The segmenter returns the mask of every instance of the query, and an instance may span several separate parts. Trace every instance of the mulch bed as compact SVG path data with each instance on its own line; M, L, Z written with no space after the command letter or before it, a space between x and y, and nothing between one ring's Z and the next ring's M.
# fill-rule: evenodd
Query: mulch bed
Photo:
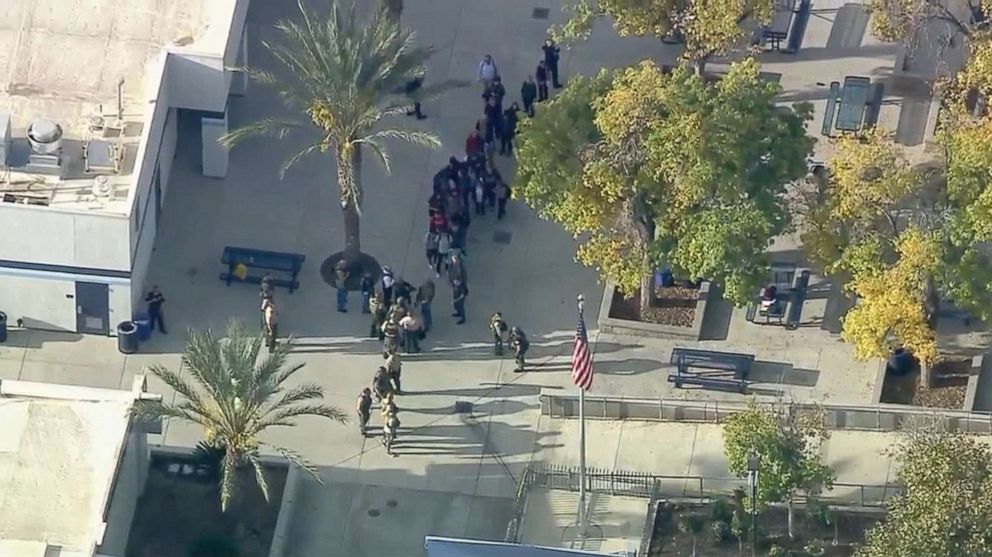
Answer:
M963 409L967 388L968 375L970 371L970 361L950 360L936 363L932 371L933 387L924 387L921 383L922 376L919 369L902 376L893 376L890 372L885 375L881 398L881 402L913 405L922 407L952 409L958 410Z
M267 557L273 536L287 476L287 468L267 466L266 473L271 501L266 503L260 491L253 483L254 477L244 478L241 491L227 512L221 512L217 484L201 478L171 474L166 471L164 461L153 456L145 490L139 499L132 524L127 551L128 557L185 557L193 543L205 539L227 539L236 546L240 557Z
M689 327L693 325L698 295L698 288L689 288L681 286L675 286L664 288L655 288L655 301L646 311L642 312L640 306L640 291L635 291L630 298L625 298L618 290L614 294L609 316L613 318L652 323L671 326Z

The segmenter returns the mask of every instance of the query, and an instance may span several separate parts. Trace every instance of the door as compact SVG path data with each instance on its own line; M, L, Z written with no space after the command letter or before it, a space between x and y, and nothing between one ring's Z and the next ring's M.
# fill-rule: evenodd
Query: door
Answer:
M77 332L86 333L108 335L110 330L109 325L109 290L107 284L75 282L75 294L77 317Z

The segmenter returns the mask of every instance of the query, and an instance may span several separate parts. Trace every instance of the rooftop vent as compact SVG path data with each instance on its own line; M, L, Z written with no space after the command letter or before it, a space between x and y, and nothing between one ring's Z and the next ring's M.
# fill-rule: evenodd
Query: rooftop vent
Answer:
M63 131L60 125L51 120L42 118L36 120L31 123L27 130L27 137L33 153L43 155L53 155L58 154L61 148L61 140L63 135Z

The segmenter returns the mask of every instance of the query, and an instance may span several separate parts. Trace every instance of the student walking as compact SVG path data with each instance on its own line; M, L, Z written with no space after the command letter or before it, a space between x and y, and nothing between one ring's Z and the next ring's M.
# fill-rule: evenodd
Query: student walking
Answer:
M373 294L374 286L371 274L367 272L362 275L360 286L361 298L361 312L368 315L371 311L371 307L370 302L372 294Z
M453 296L453 302L454 312L451 316L459 318L456 324L464 324L466 319L466 314L465 305L468 292L467 285L461 281L455 281Z
M369 338L378 338L381 342L384 336L382 329L387 313L387 309L378 293L374 292L369 301L369 308L372 315L371 320L371 324Z
M390 383L393 391L397 393L402 392L401 385L401 377L402 365L401 358L398 352L387 355L385 362L385 366Z
M365 387L359 396L357 402L357 409L360 433L363 437L367 436L367 429L371 414L372 398L372 392L370 388Z
M375 373L372 383L372 391L377 402L381 400L391 393L392 387L387 368L380 366Z
M495 62L490 54L486 54L480 63L478 69L478 79L483 85L483 90L488 91L491 87L499 73Z
M498 207L497 210L497 220L501 220L505 216L507 204L511 196L511 192L509 186L500 178L496 187L496 194Z
M539 63L535 72L537 82L538 94L538 102L548 100L549 96L548 91L548 72L545 61L541 60Z
M502 355L507 329L507 325L500 312L496 312L491 318L490 323L490 329L493 335L494 349L494 355Z
M550 74L553 87L557 89L563 87L559 80L559 69L560 49L553 39L548 38L542 48L544 55L544 60L547 68Z
M416 303L419 304L420 313L422 321L423 333L426 334L431 330L433 322L432 313L432 302L435 295L435 285L432 280L426 279L420 286L417 291L415 299Z
M513 102L508 109L504 111L503 116L502 128L500 151L500 155L512 156L513 142L516 132L520 109L516 102Z
M401 318L399 324L402 331L403 342L406 353L416 353L421 351L419 343L422 328L421 322L411 313L408 314Z
M150 326L153 331L157 322L159 330L162 334L167 334L164 323L164 316L162 306L166 300L158 285L154 285L152 289L145 297L145 301L148 305L147 309L151 323Z
M446 268L447 262L451 249L451 234L446 230L439 233L437 265L434 270L436 279L440 278L441 274ZM465 210L467 213L467 208Z
M427 261L427 266L429 270L435 270L438 266L440 234L434 230L433 219L432 220L431 228L424 237L425 253Z
M516 368L513 372L523 372L525 365L525 356L529 346L529 342L523 330L518 327L513 327L509 334L510 345L513 349L516 363Z
M387 415L383 428L383 437L382 442L387 454L392 457L396 457L397 456L392 450L401 424L395 412Z
M534 104L538 94L537 86L532 75L528 75L521 87L521 98L524 106L524 110L527 114L529 118L534 116Z
M278 312L275 303L273 299L268 299L263 301L262 308L265 327L265 332L267 339L267 345L269 353L273 352L276 346L278 330Z
M382 275L380 280L382 295L382 301L387 307L392 303L393 297L393 288L395 281L391 268L388 266L382 266Z

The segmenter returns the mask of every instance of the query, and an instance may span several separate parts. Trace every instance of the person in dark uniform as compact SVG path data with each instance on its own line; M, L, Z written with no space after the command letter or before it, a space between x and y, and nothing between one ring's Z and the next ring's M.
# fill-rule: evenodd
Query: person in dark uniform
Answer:
M418 120L427 118L422 112L418 91L421 89L425 76L421 75L415 79L408 81L404 89L405 94L412 100L414 100L413 109L407 111L407 115L413 116L415 115Z
M548 89L548 71L545 60L541 60L536 68L535 75L537 81L538 93L538 102L544 101L549 98Z
M507 325L500 312L495 312L491 318L490 323L490 329L493 334L494 350L494 355L502 355L507 329Z
M367 272L362 275L360 286L362 313L369 314L371 311L370 300L374 290L374 285L371 274Z
M529 118L535 115L533 106L538 94L537 86L532 76L528 75L526 81L524 81L521 87L521 98L524 105L524 110L527 114Z
M510 345L513 349L517 367L514 371L519 373L524 371L525 363L525 356L529 346L529 342L523 330L518 327L513 327L510 332L509 339Z
M357 411L359 419L359 424L360 432L364 438L367 434L367 429L371 414L372 398L371 388L365 387L359 396L357 402Z
M563 87L559 80L559 67L560 49L553 39L548 38L542 48L544 55L545 64L551 76L552 84L555 89Z
M393 288L395 281L391 268L385 265L382 269L382 274L380 282L381 283L382 301L387 307L392 303L393 297Z
M150 328L154 330L157 321L159 330L163 334L167 334L164 323L164 317L162 307L165 301L165 299L158 285L154 285L151 291L146 295L145 300L148 304L148 312L151 323Z

